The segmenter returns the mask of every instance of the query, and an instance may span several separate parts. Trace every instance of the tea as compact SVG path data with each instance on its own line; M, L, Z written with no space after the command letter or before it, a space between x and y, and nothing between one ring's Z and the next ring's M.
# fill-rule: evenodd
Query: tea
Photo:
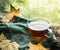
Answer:
M33 21L35 22L30 22L28 25L29 31L31 35L31 36L40 37L45 35L43 34L46 34L48 32L49 24L45 22L39 21Z

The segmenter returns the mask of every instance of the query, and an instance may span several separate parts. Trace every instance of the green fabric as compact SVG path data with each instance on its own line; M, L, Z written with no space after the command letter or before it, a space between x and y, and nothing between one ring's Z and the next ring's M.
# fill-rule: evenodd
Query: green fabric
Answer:
M19 50L27 50L28 46L28 43L31 42L30 37L30 35L28 31L27 22L29 20L21 18L17 17L16 17L15 21L12 23L0 23L0 30L4 32L5 36L9 39L13 41L16 41L20 46ZM51 38L48 39L43 42L44 47L50 47L50 44L56 41L56 38L54 34L50 32L48 34L49 36L52 35ZM18 19L19 19L19 20L18 21Z

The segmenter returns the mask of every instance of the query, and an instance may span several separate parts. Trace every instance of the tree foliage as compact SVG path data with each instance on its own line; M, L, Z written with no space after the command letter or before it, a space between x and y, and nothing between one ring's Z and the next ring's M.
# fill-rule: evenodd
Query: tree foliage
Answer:
M1 4L0 9L1 12L8 11L10 7L9 8L10 4L11 4L17 8L20 8L21 10L21 12L19 16L22 17L29 18L37 16L41 17L39 16L45 17L49 19L53 22L55 22L60 23L59 21L60 19L60 0L0 0L0 6Z
M10 4L9 0L0 0L0 12L4 12L6 8L5 6L9 5Z

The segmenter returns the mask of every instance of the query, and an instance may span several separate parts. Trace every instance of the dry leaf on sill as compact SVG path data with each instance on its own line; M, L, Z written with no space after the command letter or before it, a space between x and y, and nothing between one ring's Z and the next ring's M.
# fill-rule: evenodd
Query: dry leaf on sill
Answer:
M11 5L10 8L10 12L6 13L6 18L9 20L11 20L14 16L19 14L20 13L20 9L16 9L15 7Z
M0 35L0 41L3 40L7 39L6 38L4 34L2 32Z
M7 23L15 16L18 16L16 15L20 14L20 9L16 9L14 6L10 5L10 12L7 12L4 17L1 18L1 21Z
M10 40L2 40L4 41L0 42L0 48L3 50L18 50L19 45L15 42L11 42Z
M13 42L10 40L6 39L5 35L2 33L1 32L0 39L0 48L3 50L18 50L19 45L15 42Z
M29 49L27 50L48 50L45 48L40 44L35 45L31 43L29 43Z

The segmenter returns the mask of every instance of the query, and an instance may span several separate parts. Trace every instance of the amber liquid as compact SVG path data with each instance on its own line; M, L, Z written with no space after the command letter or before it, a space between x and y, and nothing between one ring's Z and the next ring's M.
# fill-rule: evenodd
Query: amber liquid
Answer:
M31 36L38 37L43 37L45 33L46 35L48 31L49 30L41 30L39 31L30 29L29 27L28 30Z

